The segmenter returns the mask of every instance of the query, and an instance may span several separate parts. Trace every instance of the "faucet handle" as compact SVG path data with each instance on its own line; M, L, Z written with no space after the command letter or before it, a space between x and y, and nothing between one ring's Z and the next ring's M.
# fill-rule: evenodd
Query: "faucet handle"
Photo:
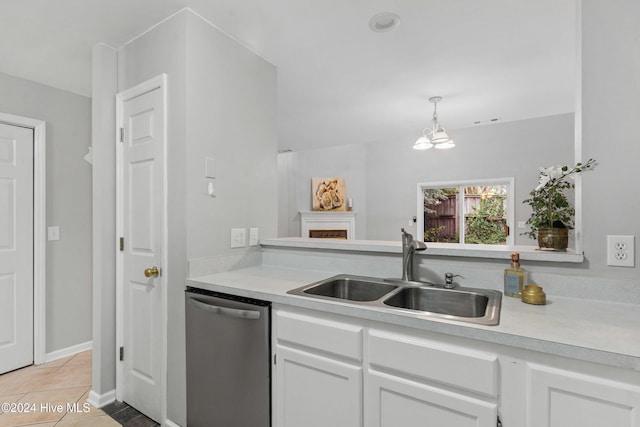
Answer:
M406 232L404 228L401 228L402 236L402 241L403 245L409 245L413 241L413 237L410 233Z

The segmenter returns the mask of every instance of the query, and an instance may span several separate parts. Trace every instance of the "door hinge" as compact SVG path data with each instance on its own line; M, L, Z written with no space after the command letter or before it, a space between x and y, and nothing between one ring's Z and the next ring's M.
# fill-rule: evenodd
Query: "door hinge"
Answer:
M119 360L122 361L124 360L124 347L120 347L119 350Z
M497 422L496 427L503 427L502 423L498 415L497 420Z
M119 249L120 251L124 251L124 237L120 237L119 242Z
M273 364L275 365L277 362L277 358L276 356L278 355L274 354L273 357Z
M120 130L120 142L123 143L125 138L125 128L121 127Z

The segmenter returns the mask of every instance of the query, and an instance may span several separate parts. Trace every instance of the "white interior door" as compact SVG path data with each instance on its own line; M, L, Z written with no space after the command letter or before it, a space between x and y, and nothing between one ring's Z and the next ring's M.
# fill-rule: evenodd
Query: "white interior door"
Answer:
M122 339L122 370L121 395L123 400L156 421L162 421L164 378L164 344L166 331L164 309L166 302L165 281L162 277L165 202L164 197L164 143L165 137L164 96L162 87L122 100L120 107L120 122L123 129L120 170L121 174L120 210L121 220L120 228L124 241L121 250Z
M34 161L33 146L33 129L0 123L0 374L33 363L33 283L34 278L33 263L33 165Z

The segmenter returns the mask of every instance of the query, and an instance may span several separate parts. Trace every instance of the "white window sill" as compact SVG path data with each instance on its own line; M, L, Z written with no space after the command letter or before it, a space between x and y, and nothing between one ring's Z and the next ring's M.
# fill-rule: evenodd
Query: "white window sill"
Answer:
M533 246L480 245L465 245L441 243L427 243L428 247L426 251L415 253L419 255L436 256L482 258L511 260L511 252L519 252L521 260L549 262L580 263L584 262L584 255L571 249L566 252L542 251ZM278 247L351 251L385 253L402 253L401 241L348 240L316 239L291 237L266 239L259 241L262 247Z

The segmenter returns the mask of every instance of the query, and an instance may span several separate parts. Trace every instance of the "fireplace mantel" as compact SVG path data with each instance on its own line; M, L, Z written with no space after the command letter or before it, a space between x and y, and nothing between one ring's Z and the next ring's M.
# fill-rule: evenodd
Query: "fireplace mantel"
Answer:
M321 230L342 230L346 231L346 240L355 240L355 219L356 213L352 211L346 212L334 212L312 211L300 211L301 221L301 237L308 238L312 237L310 232ZM327 238L345 238L331 235ZM339 233L327 233L330 234L341 234Z

